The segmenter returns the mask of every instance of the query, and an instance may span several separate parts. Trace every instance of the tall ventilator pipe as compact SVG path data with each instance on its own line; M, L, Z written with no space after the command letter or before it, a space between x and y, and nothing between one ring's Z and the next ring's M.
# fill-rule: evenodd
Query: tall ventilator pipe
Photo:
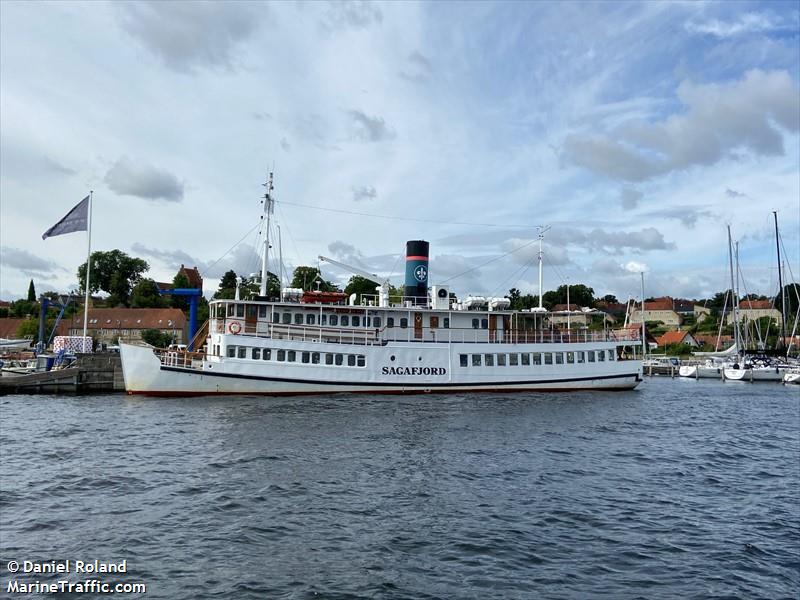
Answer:
M408 300L412 301L414 305L427 305L428 283L429 242L421 240L413 240L406 243L406 254L405 287L404 294Z

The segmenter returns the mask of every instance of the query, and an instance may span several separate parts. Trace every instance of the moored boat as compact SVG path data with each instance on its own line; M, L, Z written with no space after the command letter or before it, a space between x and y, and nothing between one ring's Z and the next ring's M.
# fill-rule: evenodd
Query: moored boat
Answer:
M417 239L406 244L406 274L404 296L390 302L388 279L321 257L377 283L376 296L362 295L360 304L341 293L292 291L272 300L266 296L268 243L264 242L260 295L250 299L221 299L211 301L208 333L199 352L167 350L121 343L120 350L125 386L129 394L172 395L240 394L284 395L334 393L392 393L499 391L632 390L643 380L641 360L623 360L622 346L636 346L641 342L629 333L615 335L612 331L564 330L550 328L546 314L511 310L509 299L468 296L461 302L447 286L428 286L428 242ZM267 193L264 213L269 216L273 199Z

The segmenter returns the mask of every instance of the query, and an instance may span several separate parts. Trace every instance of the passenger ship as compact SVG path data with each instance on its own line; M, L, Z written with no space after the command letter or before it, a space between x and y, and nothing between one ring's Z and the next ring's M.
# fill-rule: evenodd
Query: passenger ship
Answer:
M343 294L284 289L279 300L266 298L267 242L263 253L261 295L254 299L212 300L208 330L201 352L174 351L120 343L125 388L129 394L166 395L250 394L281 395L345 393L429 393L588 390L623 390L635 388L641 382L641 360L622 360L621 348L638 342L615 337L611 331L565 330L548 328L546 312L511 311L508 298L467 297L459 301L445 286L428 287L428 242L418 241L407 242L405 297L390 303L388 281L353 267L346 268L378 283L376 297L348 298Z

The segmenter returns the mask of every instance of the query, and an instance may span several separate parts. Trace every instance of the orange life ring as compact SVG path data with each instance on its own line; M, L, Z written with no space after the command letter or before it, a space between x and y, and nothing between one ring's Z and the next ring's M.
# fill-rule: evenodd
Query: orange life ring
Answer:
M228 329L230 333L235 335L240 333L242 329L241 324L237 321L233 321L229 324Z

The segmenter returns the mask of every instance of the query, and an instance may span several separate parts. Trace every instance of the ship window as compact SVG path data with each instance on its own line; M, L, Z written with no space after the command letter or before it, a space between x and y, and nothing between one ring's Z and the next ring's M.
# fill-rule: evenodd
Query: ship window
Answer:
M490 354L486 354L485 357L485 362L486 366L494 366L494 355Z
M560 352L556 353L555 352L556 364L564 364L564 354Z
M497 357L497 365L500 366L505 366L506 364L506 355L504 354L498 354Z
M356 327L360 326L360 317L358 316L353 316L352 319L352 326Z
M510 354L509 355L509 365L512 366L518 366L518 354L514 353Z
M566 355L568 364L573 364L575 361L575 357L573 352L567 352Z
M252 359L253 359L257 360L261 358L261 349L259 348L253 348L252 351L252 355L251 353Z
M449 328L450 326L450 321L449 317L445 317L443 320L443 328Z
M333 326L337 326L338 324L338 316L336 315L331 315L330 318L330 325Z
M439 324L439 317L437 316L431 316L429 325L431 329L433 329L438 328Z
M387 328L393 328L394 326L394 318L392 317L387 317Z
M473 318L472 321L472 328L477 329L479 328L479 319L475 318Z
M481 320L481 328L484 329L488 329L488 319L484 318L482 319Z
M287 362L295 362L296 360L296 352L293 350L288 350L287 353Z
M286 359L286 351L280 348L277 352L277 360L283 363Z
M403 328L407 328L408 326L408 319L406 318L401 318L400 321L400 327Z
M472 366L481 366L481 355L479 354L472 354Z
M291 322L291 314L287 312L288 313L283 313L282 318L282 323L285 324L290 324Z
M322 325L326 325L328 320L328 315L326 314L322 314L320 318L320 324Z
M357 366L360 367L364 367L365 365L365 356L363 355L358 355L357 358Z
M236 304L236 313L237 317L244 317L244 305L240 304Z
M553 354L551 353L544 353L544 364L553 364Z
M347 362L348 366L352 366L351 367L356 365L356 356L351 354L347 356Z
M542 363L542 354L540 353L533 353L533 364L536 365L541 365Z
M576 352L576 362L579 363L584 363L585 361L585 355L583 351L580 351Z
M599 351L598 350L597 357L598 361L601 362L605 361L605 351L603 350Z
M608 357L609 361L616 361L616 349L612 349L614 350L608 350Z
M310 352L302 352L301 359L302 363L306 363L306 364L310 362Z
M335 357L335 365L337 366L341 366L343 363L343 355L341 354L336 354Z
M263 350L262 359L265 360L271 360L271 349L265 349Z
M259 318L266 318L267 314L267 307L265 306L259 306Z
M594 351L589 351L587 352L588 362L595 362L595 355Z
M231 317L234 316L235 309L233 304L227 304L227 316Z
M312 364L319 364L320 362L320 353L318 352L315 352L311 353L311 360Z
M460 354L460 366L463 367L467 367L468 365L468 355L464 354Z
M372 326L376 328L380 328L381 326L381 317L372 317Z
M238 347L237 357L240 358L246 358L247 352L247 348L245 347Z
M342 315L340 321L341 326L349 326L349 316L347 315Z
M531 364L530 361L530 354L528 353L524 353L520 355L521 357L521 364L524 366L528 366Z
M309 325L314 325L316 320L315 318L315 314L311 313L307 313L309 314L306 314L306 324Z
M259 307L256 305L248 305L247 308L247 315L252 319L257 318L258 310Z
M230 358L234 358L236 354L236 347L234 346L228 346L227 351L227 356Z
M294 324L298 325L302 325L303 323L303 315L300 313L295 313L294 316Z
M333 363L333 355L329 353L326 353L325 356L325 364L328 365L332 365Z
M274 312L273 311L272 317L273 323L279 323L281 318L281 317L280 313Z

